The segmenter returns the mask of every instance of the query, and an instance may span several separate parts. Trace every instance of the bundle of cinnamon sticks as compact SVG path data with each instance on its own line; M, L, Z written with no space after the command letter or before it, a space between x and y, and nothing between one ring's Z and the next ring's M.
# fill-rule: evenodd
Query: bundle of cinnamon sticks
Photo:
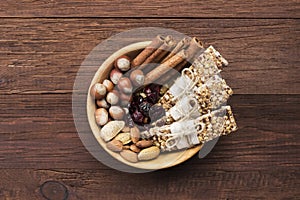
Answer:
M145 75L145 84L152 83L163 76L163 82L166 82L176 74L175 70L180 71L189 63L192 63L194 58L199 55L204 51L204 47L201 41L196 38L192 38L186 37L176 43L175 39L169 35L165 37L159 35L152 40L152 41L144 50L140 52L132 62L132 68L137 68L144 71ZM157 64L154 66L153 64Z

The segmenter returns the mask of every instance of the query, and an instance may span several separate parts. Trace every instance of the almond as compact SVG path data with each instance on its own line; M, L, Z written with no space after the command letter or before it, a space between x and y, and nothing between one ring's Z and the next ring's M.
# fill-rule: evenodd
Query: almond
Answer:
M140 149L134 144L133 144L131 145L130 146L130 150L132 150L134 152L138 153L142 150Z
M136 144L137 147L141 148L145 148L149 147L153 145L153 142L149 140L140 140L142 141L138 141Z
M139 141L140 137L140 133L139 129L135 126L134 127L130 129L130 133L131 139L133 143L137 143Z
M138 162L138 158L137 153L134 152L130 150L124 150L120 152L120 155L126 160L130 162L134 163Z
M125 122L123 121L110 121L101 129L100 133L101 139L102 137L104 141L107 142L111 140L113 138L124 128L125 124Z
M130 133L128 132L126 133L119 133L115 138L115 140L117 140L121 141L123 145L127 144L131 142Z
M149 147L140 151L138 155L138 159L141 160L150 160L155 158L159 156L160 152L160 149L156 146L151 146L153 147Z
M117 140L115 140L115 139L111 141L106 144L106 147L110 150L115 152L119 152L122 151L123 147L123 145L121 141Z

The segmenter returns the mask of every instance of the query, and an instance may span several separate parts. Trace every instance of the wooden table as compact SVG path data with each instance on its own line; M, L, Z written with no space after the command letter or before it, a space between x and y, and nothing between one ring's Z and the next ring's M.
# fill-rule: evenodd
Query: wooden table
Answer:
M181 1L151 0L145 1L131 0L127 1L73 0L60 1L52 0L1 1L0 14L0 70L0 106L0 199L123 199L296 199L300 197L299 169L300 165L299 145L300 115L300 61L299 57L300 5L299 1L288 0L258 1L199 1L191 0ZM85 56L98 44L105 39L117 33L130 29L145 26L156 26L174 29L190 36L197 36L207 44L212 44L229 60L230 66L223 72L223 76L234 90L235 94L229 102L233 108L239 128L236 133L220 139L217 145L205 159L199 160L196 156L181 165L172 168L144 174L128 174L108 168L92 157L82 144L78 136L73 122L71 100L72 90L77 71Z

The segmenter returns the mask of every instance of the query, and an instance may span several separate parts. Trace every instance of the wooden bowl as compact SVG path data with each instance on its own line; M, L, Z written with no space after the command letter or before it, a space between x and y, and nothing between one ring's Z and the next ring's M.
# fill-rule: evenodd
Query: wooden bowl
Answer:
M89 91L87 98L87 112L89 124L91 129L94 136L97 140L100 145L113 157L121 162L133 167L144 169L154 170L166 168L174 166L183 162L190 158L199 151L202 147L202 145L198 145L192 148L184 150L171 152L166 152L162 153L155 159L148 161L141 161L134 163L129 162L121 157L119 153L113 152L106 148L106 144L100 136L100 132L101 128L97 125L95 120L94 113L96 109L95 101L91 96ZM92 80L89 90L93 84L98 83L96 82L101 82L109 77L109 73L113 68L113 62L119 57L126 54L132 57L136 56L140 51L150 44L151 41L146 41L144 42L140 42L136 43L126 46L112 54L112 55L105 60L96 73Z

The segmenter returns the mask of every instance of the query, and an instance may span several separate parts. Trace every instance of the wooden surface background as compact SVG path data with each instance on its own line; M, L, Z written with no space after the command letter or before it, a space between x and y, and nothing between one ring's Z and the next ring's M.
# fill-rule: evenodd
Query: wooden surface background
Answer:
M155 0L144 1L134 0L103 1L97 0L38 0L3 0L0 7L0 106L0 199L110 199L239 199L300 199L300 157L299 153L300 107L300 57L299 53L300 11L300 3L296 0L251 1L223 0L202 1L190 0L161 1ZM93 158L83 146L77 134L72 117L71 97L73 84L80 65L90 51L103 40L122 31L143 26L156 26L174 29L190 36L197 36L207 44L212 44L229 60L230 66L224 71L223 75L236 94L230 100L239 128L236 133L220 139L213 151L204 159L200 160L196 156L181 165L172 168L144 174L128 174L110 169Z

